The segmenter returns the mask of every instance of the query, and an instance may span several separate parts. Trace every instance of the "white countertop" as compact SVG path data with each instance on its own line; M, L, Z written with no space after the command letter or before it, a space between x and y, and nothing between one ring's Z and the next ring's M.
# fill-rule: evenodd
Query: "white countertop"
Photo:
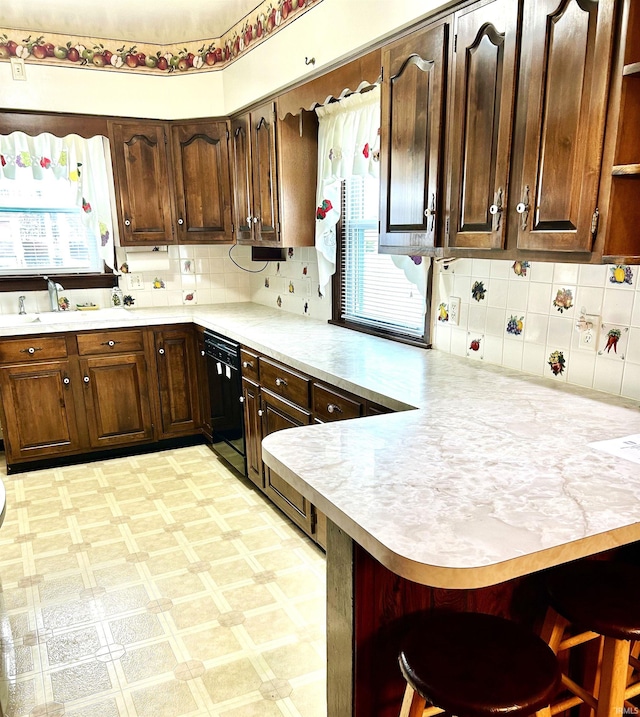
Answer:
M254 304L233 304L129 311L116 325L133 326L191 321L220 332L318 378L395 409L419 407L393 414L293 429L269 435L263 443L263 460L388 568L409 579L437 587L460 588L481 587L640 539L640 465L588 448L590 442L640 433L640 409L637 402L444 354L403 345ZM78 323L1 328L0 335L98 328L115 324L82 317Z

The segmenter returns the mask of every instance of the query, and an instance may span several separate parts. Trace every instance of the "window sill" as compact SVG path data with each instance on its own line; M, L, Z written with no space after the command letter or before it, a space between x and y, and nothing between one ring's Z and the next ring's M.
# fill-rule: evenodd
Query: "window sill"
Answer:
M394 333L381 330L376 330L375 328L351 322L333 320L329 320L328 323L348 329L372 335L421 348L427 349L431 349L431 343L426 342L424 339L413 338L409 336Z
M105 288L111 288L117 284L117 276L111 273L106 274L65 274L49 275L49 278L63 286L65 290L76 289ZM37 291L47 291L47 284L41 275L6 275L0 277L0 292Z

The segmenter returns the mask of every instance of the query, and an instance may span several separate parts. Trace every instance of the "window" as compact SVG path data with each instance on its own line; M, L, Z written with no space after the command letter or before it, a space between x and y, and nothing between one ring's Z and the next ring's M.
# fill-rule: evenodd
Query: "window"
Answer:
M4 183L0 190L0 274L58 274L62 272L82 273L103 271L103 265L98 250L99 238L95 237L91 227L82 222L82 209L76 206L74 194L67 180L38 181L26 175L23 180Z
M0 276L76 275L105 273L105 267L112 269L114 264L113 223L111 212L112 191L106 140L102 135L84 139L76 135L58 137L48 133L32 136L21 132L0 136Z
M417 265L410 257L397 257L378 253L378 180L370 176L353 176L343 181L341 222L339 227L337 272L334 281L334 322L380 334L422 343L426 341L425 330L426 302L425 297L426 273L420 257Z

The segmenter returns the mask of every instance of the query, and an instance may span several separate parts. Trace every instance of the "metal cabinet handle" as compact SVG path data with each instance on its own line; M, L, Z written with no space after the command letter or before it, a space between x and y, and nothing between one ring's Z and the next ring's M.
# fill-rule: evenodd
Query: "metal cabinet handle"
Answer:
M249 216L247 216L246 219L247 224L251 224L253 220L253 217Z
M131 221L129 219L125 219L124 222L125 226L127 226L127 227L131 225Z
M429 231L433 231L435 225L436 205L436 197L435 193L431 193L431 199L429 208L424 210L424 217L430 218L429 227Z
M84 383L87 384L91 381L90 380L89 376L84 376L83 379Z
M287 385L287 381L284 379L280 378L276 378L275 381L275 385L279 387L283 386L286 387Z
M341 407L335 404L328 404L327 407L327 412L331 414L335 412L336 413L342 413L342 411Z
M244 396L240 396L239 399L239 401L241 404L245 402L245 398Z
M164 355L165 353L165 352L164 348L160 348L159 350L158 348L158 352L160 355Z
M242 364L242 367L245 368L252 368L253 370L253 362L248 361L244 361Z
M43 349L40 347L28 347L30 348L20 350L21 353L28 353L29 355L33 355L36 351L40 351Z
M205 356L205 352L204 350L200 350L202 351L200 352L203 357Z
M121 342L113 340L112 340L108 340L110 341L102 342L101 345L106 346L112 347Z
M259 217L253 217L253 223L255 224L259 222L260 221Z
M503 208L502 196L503 192L502 188L499 188L496 193L494 199L494 203L489 207L489 211L491 215L497 217L495 230L498 231L500 227L501 219Z
M70 378L65 376L62 381L65 386L68 386L70 383Z
M181 218L179 218L177 222L179 225L183 225L184 224L184 220Z
M516 212L522 216L522 220L521 227L524 232L527 229L528 219L530 208L529 197L530 189L529 185L526 185L524 190L523 197L523 201L517 204L516 208Z
M259 417L262 417L264 412L263 411L262 409L259 409L258 412L257 411Z

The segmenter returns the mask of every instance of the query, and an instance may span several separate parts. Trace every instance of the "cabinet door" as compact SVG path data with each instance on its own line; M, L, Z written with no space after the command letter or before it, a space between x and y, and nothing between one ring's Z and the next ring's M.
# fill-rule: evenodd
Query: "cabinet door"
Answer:
M250 137L249 115L247 114L233 120L231 124L230 143L231 158L232 180L234 195L234 222L236 230L236 238L238 243L251 243L254 236L253 230L252 175L252 167Z
M381 98L380 191L380 227L379 248L381 252L400 254L419 254L434 248L439 234L440 172L441 162L446 48L449 25L442 25L418 31L384 49L382 57L383 65L383 80Z
M509 212L517 212L517 246L521 249L589 252L593 243L592 224L596 207L602 153L613 22L613 0L527 0L524 7L519 94L517 120L525 125L519 128L523 143L514 154L514 159L522 158L522 178L513 176Z
M257 241L270 243L275 246L279 241L279 224L278 185L276 155L276 119L274 103L269 103L251 113L251 151L253 178L253 210L255 237Z
M503 217L507 189L514 96L516 33L519 3L512 0L496 0L455 13L455 49L453 56L454 101L450 124L450 207L448 245L452 247L498 249L503 247L506 223Z
M226 121L201 123L175 124L171 129L176 195L176 222L178 243L229 243L233 242L232 229L230 176Z
M245 427L245 444L247 471L249 479L263 491L264 487L263 465L261 454L262 428L262 410L260 404L259 386L253 382L243 378L242 387Z
M153 429L149 399L147 373L145 356L140 353L86 358L80 361L84 388L84 400L90 444L93 448L108 447L151 440L153 436Z
M172 226L170 182L166 141L165 125L160 123L132 122L110 123L110 137L115 168L116 186L120 225L120 240L123 245L153 245L175 243Z
M55 455L77 452L81 447L71 381L70 361L64 360L25 366L16 365L0 369L0 389L5 419L3 430L8 463L20 460L35 460Z
M265 492L275 505L281 510L309 535L313 535L313 509L310 502L265 464L264 468L265 478ZM311 413L300 409L282 400L268 391L261 389L261 400L263 413L262 420L262 433L263 437L280 430L311 423Z
M196 369L198 392L200 419L200 425L205 436L211 441L212 436L212 417L207 360L205 353L204 335L202 329L196 329Z
M198 403L195 382L195 363L193 335L190 329L174 329L155 332L156 359L157 363L162 431L164 437L196 433L198 428Z

